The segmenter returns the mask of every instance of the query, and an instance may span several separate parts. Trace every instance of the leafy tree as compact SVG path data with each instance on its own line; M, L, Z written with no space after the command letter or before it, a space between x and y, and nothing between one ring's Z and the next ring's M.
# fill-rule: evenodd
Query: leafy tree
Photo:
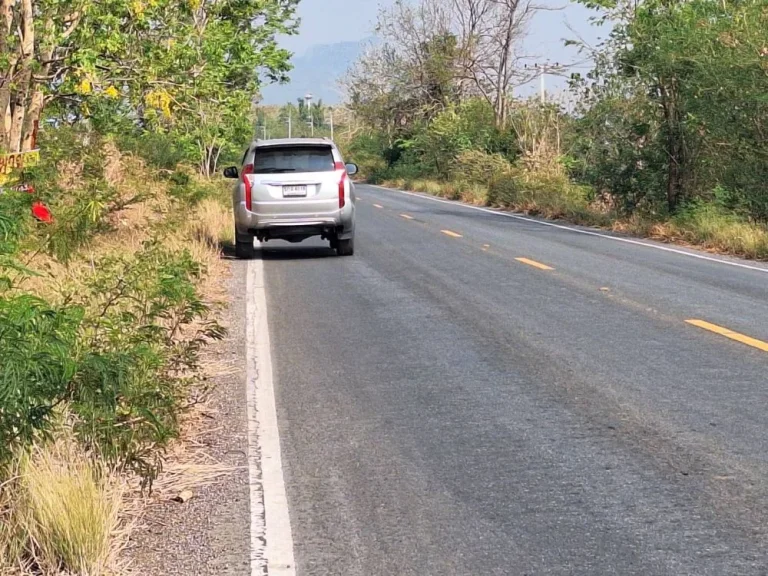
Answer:
M0 123L0 147L11 151L30 149L33 133L46 107L56 101L53 111L60 121L70 122L94 117L105 128L107 118L132 119L143 129L167 131L193 140L202 174L210 174L226 142L242 132L242 120L234 117L247 118L251 112L251 100L263 80L282 80L289 69L289 52L278 47L276 36L295 31L295 0L111 0L107 2L44 0L0 0L0 54L0 111L5 111L6 121ZM125 122L115 122L123 129Z
M669 210L674 210L686 201L707 194L719 183L734 189L743 202L762 218L768 217L768 206L763 194L755 193L766 176L767 149L764 129L768 111L765 95L768 91L768 18L763 1L742 2L706 0L682 2L651 0L637 5L584 1L587 5L604 9L618 21L591 83L587 111L598 131L623 125L619 132L628 135L635 146L630 159L620 137L608 138L608 142L616 142L618 157L624 157L613 169L624 173L620 180L634 190L648 183L648 178L639 172L651 171L657 180L651 187L661 189ZM621 103L622 98L634 104L629 110ZM594 142L600 147L607 141L603 138ZM623 118L612 112L625 109Z

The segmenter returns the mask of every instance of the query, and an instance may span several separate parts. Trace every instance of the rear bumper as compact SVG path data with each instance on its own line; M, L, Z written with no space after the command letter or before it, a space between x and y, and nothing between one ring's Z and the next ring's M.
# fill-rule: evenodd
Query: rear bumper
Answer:
M247 236L252 235L269 237L302 236L320 235L329 232L335 233L342 239L351 237L354 232L354 204L349 203L342 209L338 209L330 212L285 214L276 210L273 204L261 211L259 204L253 204L254 211L249 211L246 207L245 202L239 202L234 205L235 226L238 236Z

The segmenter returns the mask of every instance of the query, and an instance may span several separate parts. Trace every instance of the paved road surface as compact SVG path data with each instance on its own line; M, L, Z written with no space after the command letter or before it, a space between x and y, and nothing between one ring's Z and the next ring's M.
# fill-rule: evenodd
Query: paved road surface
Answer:
M357 255L338 259L322 243L268 244L263 249L278 417L295 552L299 575L401 576L408 575L747 575L768 573L768 378L768 332L768 276L766 272L576 232L401 193L359 185Z

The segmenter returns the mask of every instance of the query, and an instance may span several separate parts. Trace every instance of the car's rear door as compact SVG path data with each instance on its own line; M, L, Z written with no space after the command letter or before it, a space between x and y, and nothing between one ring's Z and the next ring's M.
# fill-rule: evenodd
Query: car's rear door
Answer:
M339 168L337 154L332 146L320 144L281 144L256 146L251 159L252 171L249 177L252 184L252 211L265 215L290 218L295 217L315 217L337 212L339 208L339 183L342 177Z

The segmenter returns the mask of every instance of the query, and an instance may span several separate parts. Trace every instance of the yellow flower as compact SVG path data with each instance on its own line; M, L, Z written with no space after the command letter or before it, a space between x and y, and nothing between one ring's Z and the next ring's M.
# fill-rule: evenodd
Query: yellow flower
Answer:
M172 114L171 109L171 104L172 100L170 94L164 90L154 90L147 93L144 98L146 105L159 111L167 118L171 118Z
M143 2L140 0L133 0L130 8L132 13L136 16L142 17L145 9Z
M116 99L119 97L119 92L114 86L110 85L105 91L105 93L109 98Z
M86 95L90 94L92 91L92 84L90 80L86 78L84 78L77 87L76 91L81 94Z

